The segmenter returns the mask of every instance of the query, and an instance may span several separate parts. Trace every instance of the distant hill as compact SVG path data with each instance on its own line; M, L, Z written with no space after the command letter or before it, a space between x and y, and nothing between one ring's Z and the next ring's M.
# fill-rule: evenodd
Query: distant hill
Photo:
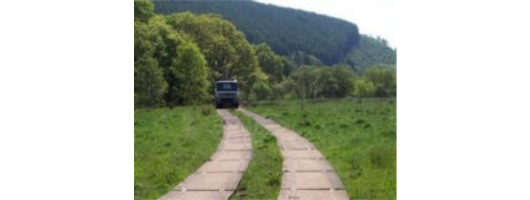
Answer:
M189 11L199 13L216 13L221 15L236 25L239 29L243 31L250 42L255 43L266 42L277 53L282 55L289 56L297 51L302 51L307 54L313 55L326 64L332 64L341 61L349 50L358 43L359 37L358 29L356 25L340 19L325 16L309 12L264 4L252 1L155 1L155 12L159 13L168 14L176 12Z
M158 1L154 0L155 12L165 14L188 11L196 13L216 13L235 24L239 30L244 32L247 39L254 44L265 42L277 53L290 58L298 64L321 64L331 65L341 63L351 65L354 69L361 68L368 63L393 60L379 57L395 56L395 51L386 55L387 51L376 55L366 55L366 53L382 51L365 49L373 47L380 49L384 48L381 43L373 43L369 40L359 52L355 50L361 39L357 26L344 20L310 12L260 3L248 0L227 1L213 0L204 0L194 1L186 0ZM383 63L386 64L396 64L395 63Z
M394 65L396 64L397 53L395 49L390 48L385 40L380 38L375 38L361 34L361 38L359 44L349 52L344 61L347 64L353 67L355 71L364 71L365 68L370 66L379 64Z

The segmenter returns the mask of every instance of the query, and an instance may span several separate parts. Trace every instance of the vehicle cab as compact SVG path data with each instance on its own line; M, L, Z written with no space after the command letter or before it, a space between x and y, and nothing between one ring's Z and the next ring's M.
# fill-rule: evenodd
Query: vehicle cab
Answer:
M232 107L238 108L239 106L239 85L237 81L238 80L222 80L216 82L215 92L216 108L221 108L226 106L227 105L234 106Z

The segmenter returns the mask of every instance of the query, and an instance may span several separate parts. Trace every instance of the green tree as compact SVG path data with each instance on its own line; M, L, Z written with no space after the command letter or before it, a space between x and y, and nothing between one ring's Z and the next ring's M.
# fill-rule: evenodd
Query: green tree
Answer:
M262 81L259 81L255 83L252 88L252 92L255 96L257 100L266 100L271 98L272 94L272 90L268 84L266 82Z
M242 32L238 31L234 25L228 21L217 15L205 14L207 15L195 15L189 12L168 15L167 20L170 25L189 38L200 47L201 51L207 60L208 66L212 69L210 74L211 82L222 79L237 79L241 84L242 90L248 94L252 85L253 79L263 79L264 75L259 68L257 59L254 50L245 38Z
M280 82L283 80L284 68L285 61L281 57L277 55L271 50L269 46L264 43L261 43L255 46L255 50L259 65L263 72L265 72L268 76L271 83L275 83Z
M141 22L139 21L135 21L134 24L134 61L136 62L137 60L141 58L145 58L145 54L151 56L153 51L153 46L148 38L149 38L149 30L146 23Z
M210 95L208 92L209 90L210 84L208 80L208 69L206 66L206 61L199 48L193 42L187 42L177 47L178 55L175 59L175 65L171 69L175 78L177 83L176 87L177 97L177 103L186 105L196 103L202 102L209 99Z
M293 80L293 79L288 78L281 82L273 85L272 90L273 88L273 98L276 99L294 99L296 94L295 95L296 84Z
M296 88L295 89L297 97L303 99L310 98L314 98L316 95L316 91L317 87L316 83L318 79L318 68L313 66L302 66L295 70L292 75L292 78L296 84Z
M153 51L154 50L153 45L148 38L149 38L149 30L146 23L144 23L138 20L135 20L134 25L134 84L135 106L144 107L155 107L164 105L164 99L163 97L167 90L168 85L163 76L163 72L161 68L159 68L157 60L152 57Z
M176 79L171 69L176 67L175 58L178 56L177 47L186 41L179 33L166 23L165 17L161 16L154 16L149 19L149 22L146 28L149 30L148 39L152 45L153 50L152 54L154 58L158 61L159 65L163 70L164 74L164 78L168 84L168 91L165 96L166 102L172 105L177 104L177 100L179 96L177 87L179 83Z
M347 67L343 66L335 66L333 67L326 67L318 69L318 78L316 83L317 87L317 95L321 97L332 98L343 98L352 92L353 87L352 83L354 75L353 71Z
M139 20L145 22L152 16L154 15L154 6L152 2L148 0L134 0L134 16L135 20Z
M167 90L167 84L164 79L162 70L158 67L158 63L154 58L144 55L146 57L142 57L136 60L134 64L134 86L135 100L135 105L142 107L153 107L160 106L164 105L164 100L163 96Z
M392 94L392 87L394 79L394 73L391 68L383 66L375 66L373 67L368 68L364 74L365 77L373 83L376 89L376 94L374 94L378 97L386 97Z
M362 79L358 79L354 81L354 95L357 97L372 97L375 93L375 89L374 85L370 80Z

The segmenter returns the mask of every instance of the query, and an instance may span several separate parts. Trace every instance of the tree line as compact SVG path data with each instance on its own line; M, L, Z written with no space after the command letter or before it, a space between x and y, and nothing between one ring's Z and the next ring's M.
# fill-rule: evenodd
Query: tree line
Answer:
M300 65L296 63L294 59L276 54L266 43L252 44L248 42L243 33L236 26L219 15L213 14L194 14L187 12L164 15L155 14L153 3L147 0L134 0L135 13L134 18L134 78L135 84L134 91L135 107L152 107L186 105L212 102L215 81L225 79L237 79L241 86L241 99L247 100L314 98L340 98L349 96L366 97L376 96L381 97L395 95L396 76L395 69L387 66L376 66L367 68L362 74L357 73L348 66L325 66Z

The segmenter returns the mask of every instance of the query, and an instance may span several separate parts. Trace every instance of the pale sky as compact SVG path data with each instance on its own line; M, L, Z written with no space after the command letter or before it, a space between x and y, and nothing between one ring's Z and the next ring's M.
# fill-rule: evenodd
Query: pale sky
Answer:
M397 47L396 31L397 15L396 0L254 0L258 2L271 4L279 6L293 8L317 13L342 19L357 24L360 33L374 36L379 36L387 40L391 47Z

